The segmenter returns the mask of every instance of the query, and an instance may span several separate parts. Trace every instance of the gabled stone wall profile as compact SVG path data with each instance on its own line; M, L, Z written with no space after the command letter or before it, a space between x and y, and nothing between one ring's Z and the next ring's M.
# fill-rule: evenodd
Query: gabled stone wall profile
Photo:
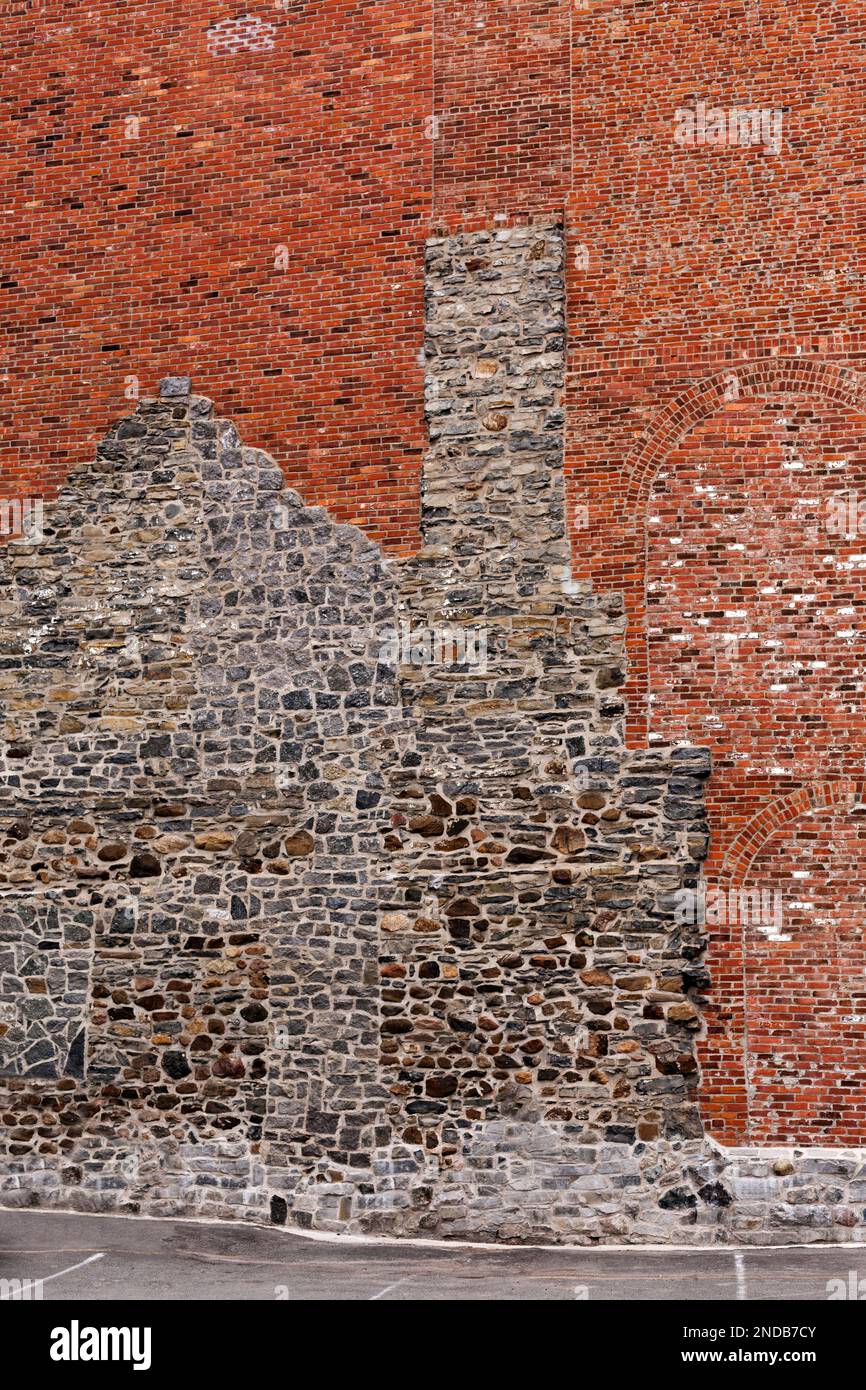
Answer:
M154 1214L225 1216L346 1232L565 1242L844 1239L862 1219L860 1156L721 1150L703 1137L696 1049L706 977L702 928L679 921L677 894L697 886L708 839L702 796L710 759L694 747L625 748L623 601L571 581L563 496L564 247L555 224L433 239L426 250L428 448L422 498L423 549L409 560L385 560L374 543L288 492L278 469L177 376L110 432L91 467L72 477L46 512L43 539L6 548L0 581L2 756L0 787L0 1202Z

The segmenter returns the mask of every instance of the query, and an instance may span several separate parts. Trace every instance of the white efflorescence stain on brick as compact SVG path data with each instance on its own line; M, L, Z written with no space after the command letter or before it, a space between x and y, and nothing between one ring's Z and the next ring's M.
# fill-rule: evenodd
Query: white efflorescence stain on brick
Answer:
M226 19L210 27L207 32L207 44L209 52L214 56L225 56L243 52L261 53L272 50L275 45L276 26L257 16L247 13L235 18Z

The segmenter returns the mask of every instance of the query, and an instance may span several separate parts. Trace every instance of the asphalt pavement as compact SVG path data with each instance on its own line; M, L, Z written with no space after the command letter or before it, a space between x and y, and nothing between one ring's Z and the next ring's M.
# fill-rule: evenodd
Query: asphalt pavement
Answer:
M281 1228L0 1209L0 1299L40 1298L45 1301L158 1300L292 1301L642 1300L747 1301L866 1297L866 1246L818 1246L771 1249L620 1248L616 1249L498 1247L492 1248L349 1239L319 1240Z

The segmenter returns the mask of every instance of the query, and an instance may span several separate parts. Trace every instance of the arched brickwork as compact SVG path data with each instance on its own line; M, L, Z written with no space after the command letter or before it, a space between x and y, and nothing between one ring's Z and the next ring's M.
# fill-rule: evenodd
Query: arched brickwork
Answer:
M710 1010L707 1036L701 1047L708 1128L723 1142L767 1144L805 1143L861 1145L866 1127L866 897L866 783L856 778L806 785L762 808L735 839L717 875L710 875L708 926L714 941L717 1004Z
M626 496L629 508L637 508L647 501L652 482L669 453L694 427L726 407L748 397L791 394L817 397L856 409L866 408L866 375L831 361L799 357L789 358L770 357L736 364L702 380L664 407L641 437L625 464L628 481Z
M762 890L796 900L791 854L799 835L811 882L834 887L846 922L845 880L859 881L860 832L843 829L848 800L859 797L863 739L862 665L857 640L864 608L862 537L827 533L819 521L839 487L857 499L864 494L863 377L832 365L776 359L736 374L718 373L670 407L631 455L629 499L641 521L641 590L630 612L639 624L631 702L653 695L652 720L631 728L635 742L644 731L665 743L681 739L712 748L715 774L707 791L712 850L706 873L712 885L748 891L751 861L760 862ZM813 1081L800 1074L801 1111L791 1109L782 1070L754 1059L755 1018L766 1019L768 1056L784 1057L788 1032L811 1026L805 1014L811 972L806 915L796 908L797 940L784 943L781 932L742 931L740 922L711 921L708 965L713 986L702 1058L702 1109L711 1132L734 1141L853 1142L863 1121L846 1089L836 1096L827 1060L848 1044L819 1045L820 1030L836 1006L814 1000ZM853 958L850 941L827 928L816 944L825 977L838 978L837 998L847 998ZM836 836L823 845L811 822L786 832L814 813L834 822ZM857 1009L838 1008L839 1033ZM850 1038L851 1066L857 1066L858 1043ZM761 1073L747 1087L747 1065ZM720 646L719 637L736 637L731 649Z
M738 404L774 396L812 398L860 411L866 410L866 375L836 362L817 357L770 357L736 363L699 380L661 408L624 461L622 469L623 480L612 526L597 527L592 498L586 499L579 469L567 473L566 484L570 531L573 539L575 575L591 578L599 588L624 591L628 624L627 633L628 677L624 691L628 706L627 741L631 747L645 746L648 728L649 667L646 634L646 586L647 510L653 483L671 452L696 428L722 411L736 409ZM581 519L577 508L588 505L588 514Z
M866 781L838 780L801 787L761 808L730 843L715 879L721 889L746 883L755 858L774 834L810 811L837 808L849 809L866 797Z

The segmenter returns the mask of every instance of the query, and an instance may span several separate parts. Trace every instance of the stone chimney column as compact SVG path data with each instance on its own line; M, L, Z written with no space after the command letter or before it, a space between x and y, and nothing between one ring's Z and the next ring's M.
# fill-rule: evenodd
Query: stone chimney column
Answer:
M530 594L535 598L548 589L559 597L570 572L565 523L563 469L565 330L564 241L561 227L539 226L464 234L428 241L426 260L426 408L429 438L422 483L422 527L426 549L451 559L462 583L476 581L494 608Z

